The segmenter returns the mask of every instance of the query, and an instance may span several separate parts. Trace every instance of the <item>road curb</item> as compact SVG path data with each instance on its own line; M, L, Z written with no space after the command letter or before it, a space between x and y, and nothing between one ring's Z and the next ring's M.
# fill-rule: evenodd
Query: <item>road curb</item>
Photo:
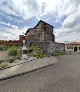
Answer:
M33 72L33 71L37 71L37 70L45 68L56 64L56 62L53 63L48 65L47 65L37 68L27 71L15 74L1 78L0 77L0 81L9 79L22 75Z
M15 66L23 64L27 62L33 61L38 59L34 59L32 60L28 60L24 62L18 63L14 65L10 66L6 68L1 68L0 70L4 70Z

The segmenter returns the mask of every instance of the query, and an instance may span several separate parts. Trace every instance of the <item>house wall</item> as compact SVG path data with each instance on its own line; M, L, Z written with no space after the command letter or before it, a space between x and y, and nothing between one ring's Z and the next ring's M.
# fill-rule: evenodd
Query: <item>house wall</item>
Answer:
M69 52L74 52L74 47L77 47L77 52L80 52L80 45L70 45L66 44L65 47L65 51L69 51L67 52L71 51Z

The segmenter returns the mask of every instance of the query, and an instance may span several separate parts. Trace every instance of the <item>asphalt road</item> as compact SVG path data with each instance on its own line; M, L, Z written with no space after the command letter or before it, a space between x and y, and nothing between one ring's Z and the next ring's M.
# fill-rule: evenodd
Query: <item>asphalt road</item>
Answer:
M1 81L0 82L0 92L80 92L80 55L76 54L78 55L69 55L58 57L58 62L54 65L38 70L30 73L26 74L13 78Z

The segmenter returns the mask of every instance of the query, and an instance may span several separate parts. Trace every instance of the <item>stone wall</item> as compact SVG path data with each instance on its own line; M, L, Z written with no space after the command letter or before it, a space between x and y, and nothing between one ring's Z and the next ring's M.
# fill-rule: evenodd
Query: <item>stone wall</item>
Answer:
M34 42L43 40L45 39L42 39L44 34L43 33L43 29L39 29L33 28L35 29L30 29L28 33L26 35L28 43L30 41L32 41L34 44Z
M30 29L28 33L26 34L27 38L27 41L34 41L32 42L39 41L50 41L55 42L55 35L48 31L51 31L49 30L45 30L44 32L44 30L40 28L41 29L33 28L35 29Z
M24 39L26 44L27 43L27 39L26 36L22 35L19 35L20 46L21 45L23 45L23 41Z
M37 41L48 41L55 42L55 35L53 33L53 26L50 25L42 21L41 21L33 28L29 28L25 34L26 34L27 40L28 41L32 41L34 43Z
M65 44L61 43L53 42L48 42L44 41L46 42L36 42L36 45L43 49L46 53L53 53L57 51L64 51L65 49Z
M63 43L59 43L55 42L55 35L53 33L53 29L54 27L47 23L43 21L39 21L37 25L33 28L30 28L26 31L25 36L26 34L25 39L27 39L27 43L33 42L33 44L35 44L39 46L41 48L47 53L54 53L56 51L64 51L65 49L65 45Z

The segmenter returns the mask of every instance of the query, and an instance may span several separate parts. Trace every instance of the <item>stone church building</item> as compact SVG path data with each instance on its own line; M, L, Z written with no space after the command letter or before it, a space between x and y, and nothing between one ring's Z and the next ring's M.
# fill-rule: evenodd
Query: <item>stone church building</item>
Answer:
M37 41L41 42L44 41L48 41L55 42L55 35L53 33L53 29L54 27L48 24L43 21L40 20L37 25L33 28L28 29L26 33L25 34L27 37L27 41L32 41L34 43Z
M41 20L40 20L36 26L33 28L29 28L26 32L24 37L24 35L20 35L19 38L20 41L23 45L23 41L24 39L26 44L27 44L31 42L35 45L39 46L41 48L47 53L52 53L56 51L64 51L65 49L65 45L63 43L59 43L55 42L55 35L53 33L53 28L55 28L51 25Z

